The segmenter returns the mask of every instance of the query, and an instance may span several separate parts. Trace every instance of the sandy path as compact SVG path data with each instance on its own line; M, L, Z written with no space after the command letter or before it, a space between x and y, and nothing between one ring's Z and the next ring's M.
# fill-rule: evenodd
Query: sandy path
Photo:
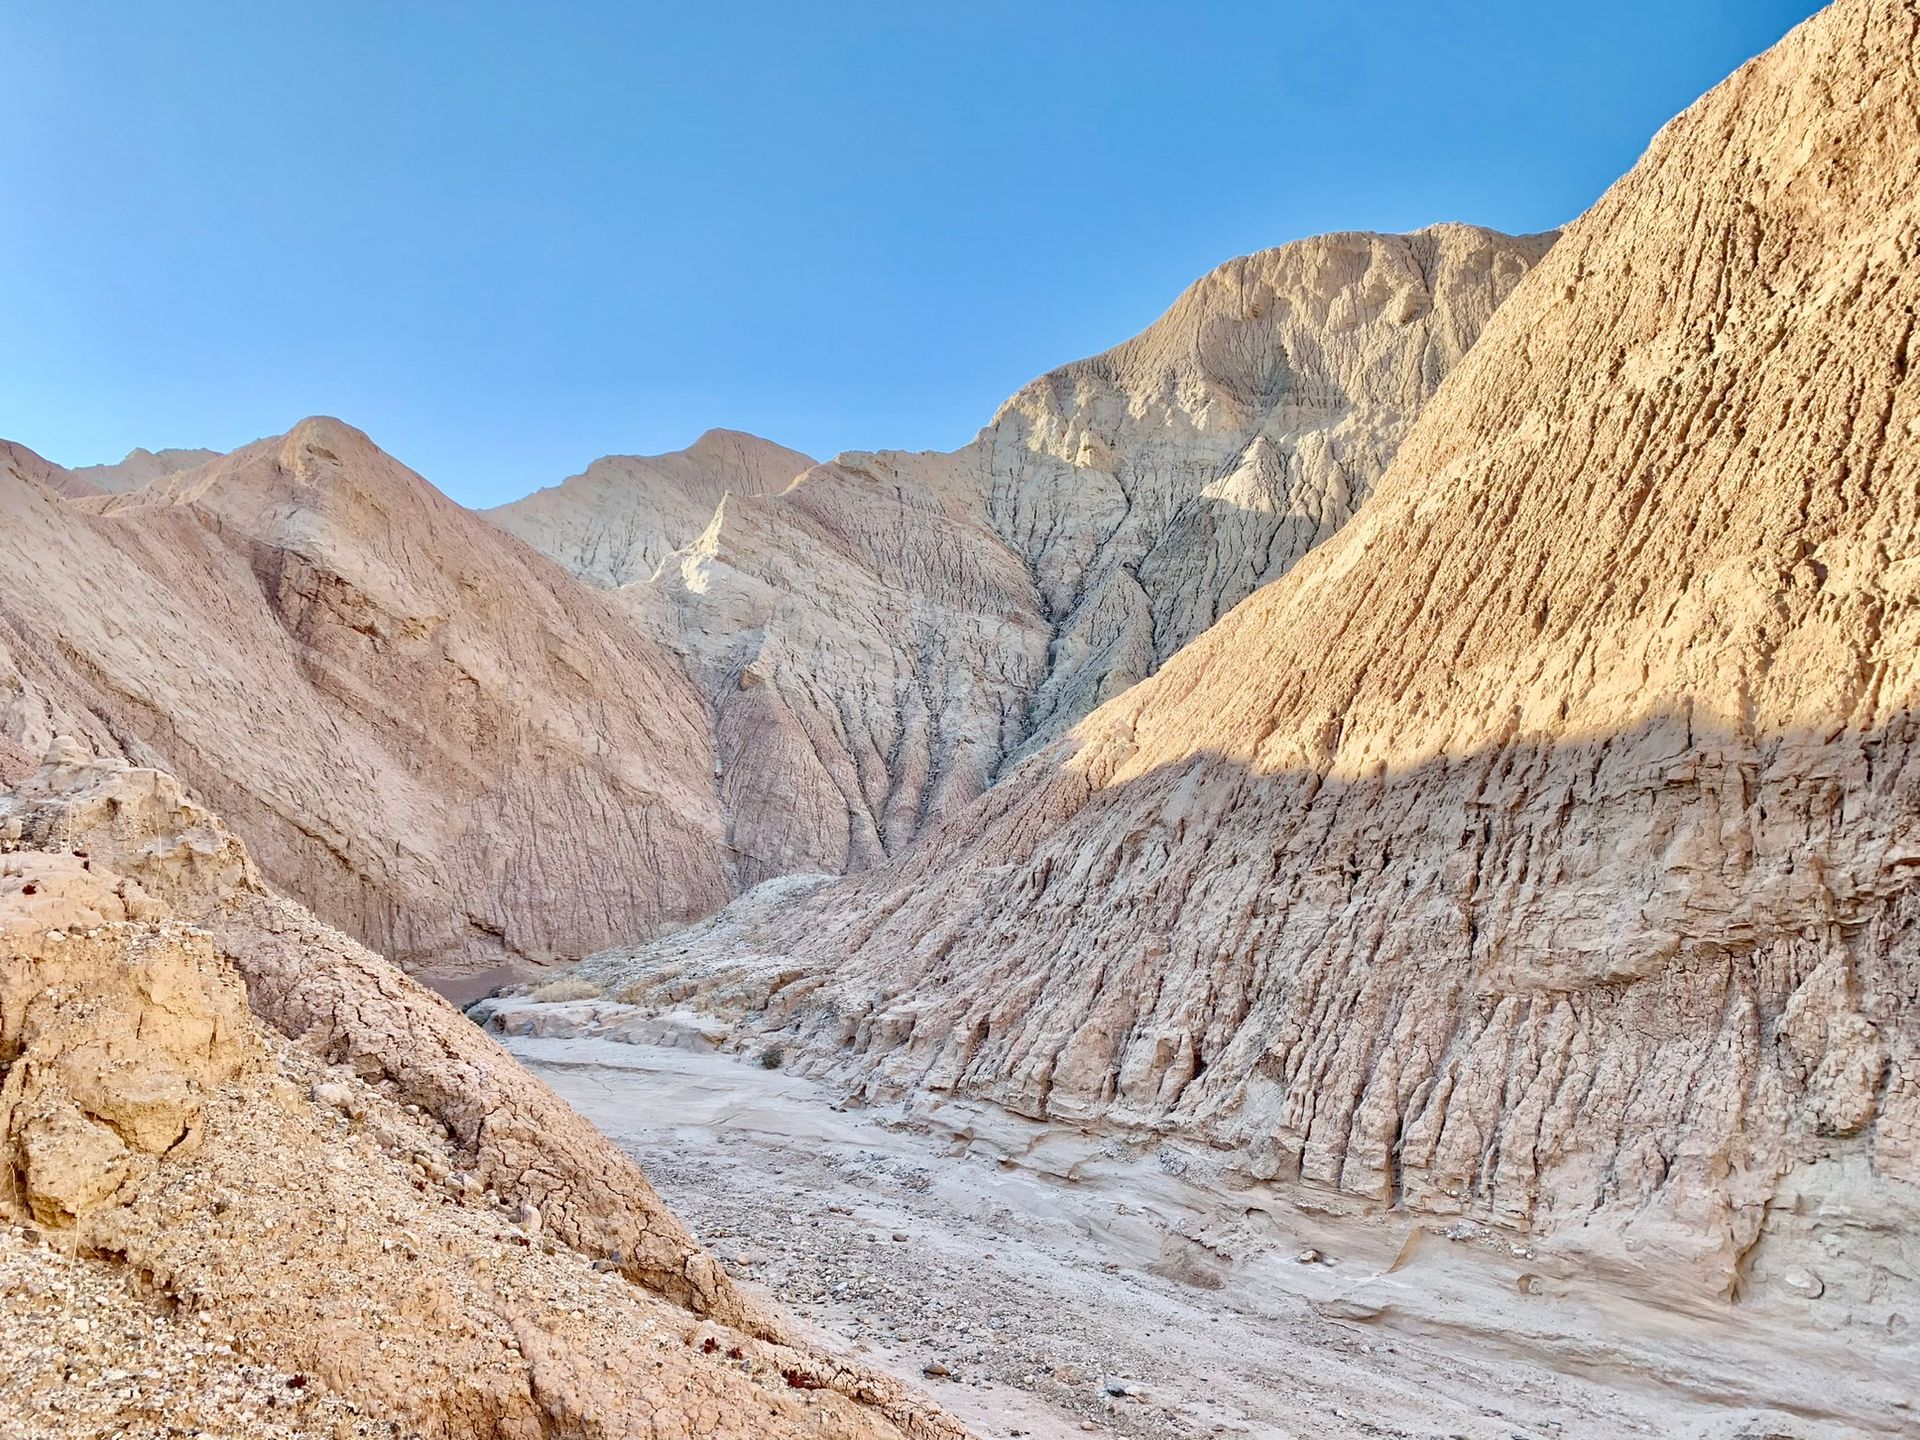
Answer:
M1111 1139L1039 1127L987 1108L951 1103L918 1113L839 1111L821 1085L726 1056L597 1040L512 1038L509 1046L568 1100L639 1159L672 1206L739 1276L764 1287L829 1339L922 1384L985 1436L1063 1437L1093 1431L1127 1436L1398 1437L1541 1440L1648 1435L1727 1439L1912 1433L1901 1385L1815 1336L1793 1352L1731 1310L1704 1317L1592 1299L1574 1274L1483 1233L1450 1242L1435 1225L1349 1221L1296 1194L1208 1185L1199 1158L1167 1146L1140 1155Z

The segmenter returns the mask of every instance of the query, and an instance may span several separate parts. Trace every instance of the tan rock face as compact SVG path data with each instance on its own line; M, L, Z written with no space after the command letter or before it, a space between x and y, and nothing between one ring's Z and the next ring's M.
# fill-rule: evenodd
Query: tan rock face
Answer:
M642 636L620 608L444 497L344 424L318 420L127 495L63 502L30 478L0 473L0 549L13 582L0 591L0 728L34 754L64 730L99 754L163 763L246 834L268 877L297 891L319 914L419 969L470 968L575 954L711 910L730 894L703 702L670 655Z
M206 1099L257 1057L240 982L213 954L208 936L192 933L135 882L93 868L89 858L27 851L0 859L0 1127L22 1204L42 1224L71 1225L147 1174L157 1157L186 1154L199 1143Z
M673 1218L632 1163L448 1005L264 886L221 822L183 800L170 777L68 755L62 747L10 803L41 838L60 834L66 849L10 849L0 860L0 1156L13 1182L0 1188L0 1219L56 1228L62 1253L99 1256L115 1280L69 1275L56 1331L81 1358L50 1381L71 1391L86 1368L87 1327L68 1324L76 1292L129 1325L127 1293L153 1294L222 1345L218 1354L175 1337L163 1347L182 1393L149 1393L160 1372L88 1389L41 1411L45 1436L119 1433L220 1409L213 1386L238 1382L254 1396L279 1375L274 1419L303 1434L349 1401L384 1434L827 1436L959 1440L961 1429L903 1386L788 1338L782 1318L752 1306ZM11 1284L32 1265L32 1228L0 1236L0 1274ZM159 828L168 803L186 828L171 837ZM33 1358L7 1353L10 1375Z
M1258 1176L1293 1177L1371 1201L1529 1225L1673 1286L1825 1296L1826 1316L1887 1323L1909 1294L1920 1157L1916 745L1920 395L1911 378L1916 305L1915 25L1908 5L1844 0L1690 109L1524 281L1419 420L1366 509L1294 569L889 868L601 971L647 1003L703 995L793 1033L815 1066L883 1090L914 1085L989 1096L1025 1113L1216 1138Z

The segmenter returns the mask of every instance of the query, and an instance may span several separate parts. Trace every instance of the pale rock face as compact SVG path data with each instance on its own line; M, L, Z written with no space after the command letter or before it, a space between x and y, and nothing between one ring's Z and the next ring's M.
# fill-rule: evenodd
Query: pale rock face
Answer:
M0 808L29 824L0 845L0 1160L19 1183L0 1188L0 1219L47 1226L60 1253L81 1256L229 1341L238 1355L354 1405L378 1435L546 1434L560 1415L567 1433L598 1438L650 1434L963 1440L961 1427L903 1385L792 1338L786 1321L743 1296L663 1205L634 1164L450 1006L262 884L241 844L164 774L91 760L64 744ZM195 1391L139 1400L130 1386L125 1414L47 1428L49 1435L126 1433L188 1418ZM89 1336L55 1329L56 1342L84 1347ZM282 1409L314 1399L281 1391Z
M507 505L485 512L488 518L594 584L613 587L647 579L672 552L696 539L706 528L716 508L728 494L754 497L776 494L816 462L805 455L740 431L708 430L688 450L653 456L607 456L593 462L584 473Z
M98 754L166 766L235 821L269 878L297 893L321 915L422 971L457 971L572 955L709 912L731 893L703 702L673 658L639 632L624 609L452 502L340 421L320 419L125 495L62 500L29 476L0 471L0 728L31 755L64 731Z
M1114 350L1044 376L1014 396L973 444L953 454L850 453L764 492L736 485L693 540L657 566L660 495L680 501L703 492L615 459L491 516L596 584L649 579L621 591L643 627L688 653L715 710L722 793L741 884L788 872L862 870L902 851L936 818L974 799L1015 759L1143 676L1256 587L1278 577L1346 521L1385 468L1415 414L1550 241L1449 224L1406 236L1343 234L1302 241L1229 263L1194 285L1154 327Z
M1383 473L1421 407L1462 358L1507 294L1549 248L1553 235L1511 237L1465 225L1445 225L1403 236L1354 233L1316 237L1233 261L1195 283L1156 325L1112 351L1046 375L1010 399L983 436L993 528L1027 560L1056 639L1049 674L1032 703L1031 737L1050 740L1101 702L1137 682L1258 587L1278 578L1346 522Z
M1025 566L986 526L977 488L954 482L948 456L850 455L809 471L779 496L727 498L700 539L646 585L623 593L636 603L653 604L713 702L720 787L739 884L750 885L779 874L866 868L910 844L932 814L969 800L991 783L1005 754L1023 739L1026 699L1044 673L1048 637Z
M887 868L587 971L590 979L648 1005L706 1004L784 1034L789 1056L881 1094L913 1086L989 1097L1027 1115L1208 1138L1242 1157L1247 1172L1428 1212L1473 1214L1535 1232L1657 1286L1821 1306L1820 1321L1888 1325L1910 1310L1920 1183L1920 828L1920 563L1920 391L1914 381L1917 32L1910 5L1842 0L1686 112L1523 282L1418 421L1360 516L1178 655Z

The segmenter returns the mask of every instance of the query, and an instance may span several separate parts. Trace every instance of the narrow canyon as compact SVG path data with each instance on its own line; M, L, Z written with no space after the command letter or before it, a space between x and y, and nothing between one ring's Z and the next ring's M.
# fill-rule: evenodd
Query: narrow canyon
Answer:
M1920 190L1920 4L1837 0L1661 128L1639 162L1563 230L1514 236L1467 224L1305 238L1219 265L1136 337L1025 384L957 451L809 454L742 431L711 430L673 454L604 456L505 506L464 507L345 420L317 415L229 453L162 448L79 469L0 443L0 1440L81 1437L1316 1437L1808 1440L1920 1434Z

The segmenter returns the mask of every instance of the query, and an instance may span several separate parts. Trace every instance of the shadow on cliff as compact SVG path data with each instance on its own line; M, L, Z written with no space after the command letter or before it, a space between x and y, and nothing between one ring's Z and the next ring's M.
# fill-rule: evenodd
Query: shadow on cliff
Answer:
M1824 1230L1805 1215L1852 1206L1854 1235L1878 1234L1898 1251L1920 1180L1920 829L1915 716L1903 711L1872 731L1796 730L1751 738L1662 714L1615 735L1528 737L1352 778L1310 770L1263 771L1210 751L1104 785L1130 752L1109 734L1045 752L884 869L830 884L775 911L642 952L630 994L691 996L784 1037L804 1068L876 1100L918 1091L979 1097L1035 1119L1206 1143L1248 1180L1305 1182L1373 1206L1482 1217L1512 1228L1590 1234L1595 1250L1643 1274L1665 1268L1722 1295L1782 1272ZM1829 1283L1869 1306L1886 1256L1828 1261Z

